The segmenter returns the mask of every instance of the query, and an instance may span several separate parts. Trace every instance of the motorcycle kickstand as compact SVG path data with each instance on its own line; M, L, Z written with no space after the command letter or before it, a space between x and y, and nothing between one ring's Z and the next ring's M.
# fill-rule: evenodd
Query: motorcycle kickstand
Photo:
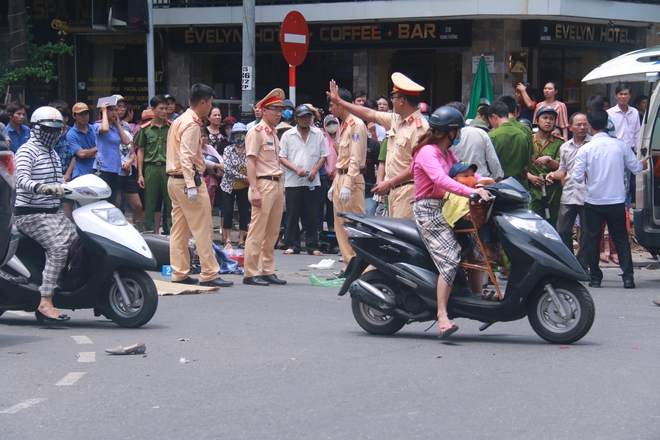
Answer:
M128 307L133 306L132 302L131 302L127 292L119 274L118 271L114 271L113 274L113 278L115 282L116 283L122 299L122 300L127 308Z
M494 324L496 322L489 322L491 323L486 323L482 324L479 328L479 331L484 331Z

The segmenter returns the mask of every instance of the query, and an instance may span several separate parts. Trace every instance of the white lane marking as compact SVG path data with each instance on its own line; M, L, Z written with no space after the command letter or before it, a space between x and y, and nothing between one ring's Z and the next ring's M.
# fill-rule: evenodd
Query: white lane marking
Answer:
M303 34L289 34L285 33L284 36L284 42L289 43L306 44L307 38L307 36Z
M74 341L78 344L93 344L93 342L88 337L83 335L78 335L80 336L71 336Z
M84 372L73 372L68 374L62 379L58 382L57 381L56 386L66 386L75 384L75 383L87 373Z
M33 317L35 316L34 312L16 311L8 311L5 313L10 313L18 316L25 317Z
M95 362L96 360L96 352L80 352L78 356L78 362L81 363L86 363Z
M32 406L47 400L46 398L31 398L33 399L28 399L21 402L6 409L0 410L0 414L12 414L16 413L21 410L26 409Z

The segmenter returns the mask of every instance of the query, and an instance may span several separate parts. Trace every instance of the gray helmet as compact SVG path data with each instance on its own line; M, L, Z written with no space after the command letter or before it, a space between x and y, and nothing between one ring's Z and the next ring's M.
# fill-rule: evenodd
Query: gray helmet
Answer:
M429 125L430 127L440 131L447 131L453 129L460 129L465 125L465 121L461 112L453 107L444 106L435 110L429 119Z
M307 106L303 104L296 106L294 113L294 116L299 117L304 116L309 114L313 114L312 110Z
M539 116L543 114L549 113L553 114L556 118L558 115L556 111L553 107L549 106L544 106L540 108L536 114L536 119L538 120Z
M232 127L228 135L230 139L233 134L241 132L246 133L247 133L247 126L244 124L240 122L236 122Z

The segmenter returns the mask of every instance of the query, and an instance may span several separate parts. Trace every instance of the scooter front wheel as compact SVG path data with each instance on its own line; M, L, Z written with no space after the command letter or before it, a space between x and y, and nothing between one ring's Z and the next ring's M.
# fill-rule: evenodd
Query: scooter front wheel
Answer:
M557 344L570 344L579 340L587 334L595 320L595 308L593 300L588 290L578 281L563 279L552 283L553 288L562 307L567 314L565 318L560 313L548 292L543 287L533 296L528 305L528 319L535 332L546 341Z
M394 334L404 327L406 323L404 319L386 314L378 310L372 308L352 298L352 312L357 323L366 331L372 334L381 335L390 335ZM386 276L382 275L377 271L370 271L361 277L361 279L382 291L386 295L393 297L395 296L391 283Z
M123 268L119 270L119 275L130 300L130 304L125 304L118 286L114 279L111 278L103 299L105 316L120 326L130 328L136 328L148 323L155 313L158 305L158 293L155 285L150 276L141 270L127 268Z

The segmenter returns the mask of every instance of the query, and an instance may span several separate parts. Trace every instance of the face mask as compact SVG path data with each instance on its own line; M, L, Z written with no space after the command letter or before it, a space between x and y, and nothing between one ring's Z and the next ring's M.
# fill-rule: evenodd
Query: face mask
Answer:
M245 134L240 134L238 135L234 134L236 135L232 135L232 140L234 144L238 147L242 147L244 145L245 139Z
M453 144L453 146L457 146L460 143L461 137L460 135L458 138L454 139Z
M337 131L337 124L328 124L330 125L326 126L326 131L330 134L335 134Z
M424 113L424 118L428 121L430 120L430 116L425 114Z
M285 109L282 115L284 119L289 120L293 117L293 111L289 109Z
M60 136L60 132L55 132L47 133L39 129L35 131L35 136L42 144L45 148L49 149L54 147L58 143Z
M464 185L469 186L467 187L474 188L476 185L476 178L473 176L460 176L462 177L457 177L456 180Z

